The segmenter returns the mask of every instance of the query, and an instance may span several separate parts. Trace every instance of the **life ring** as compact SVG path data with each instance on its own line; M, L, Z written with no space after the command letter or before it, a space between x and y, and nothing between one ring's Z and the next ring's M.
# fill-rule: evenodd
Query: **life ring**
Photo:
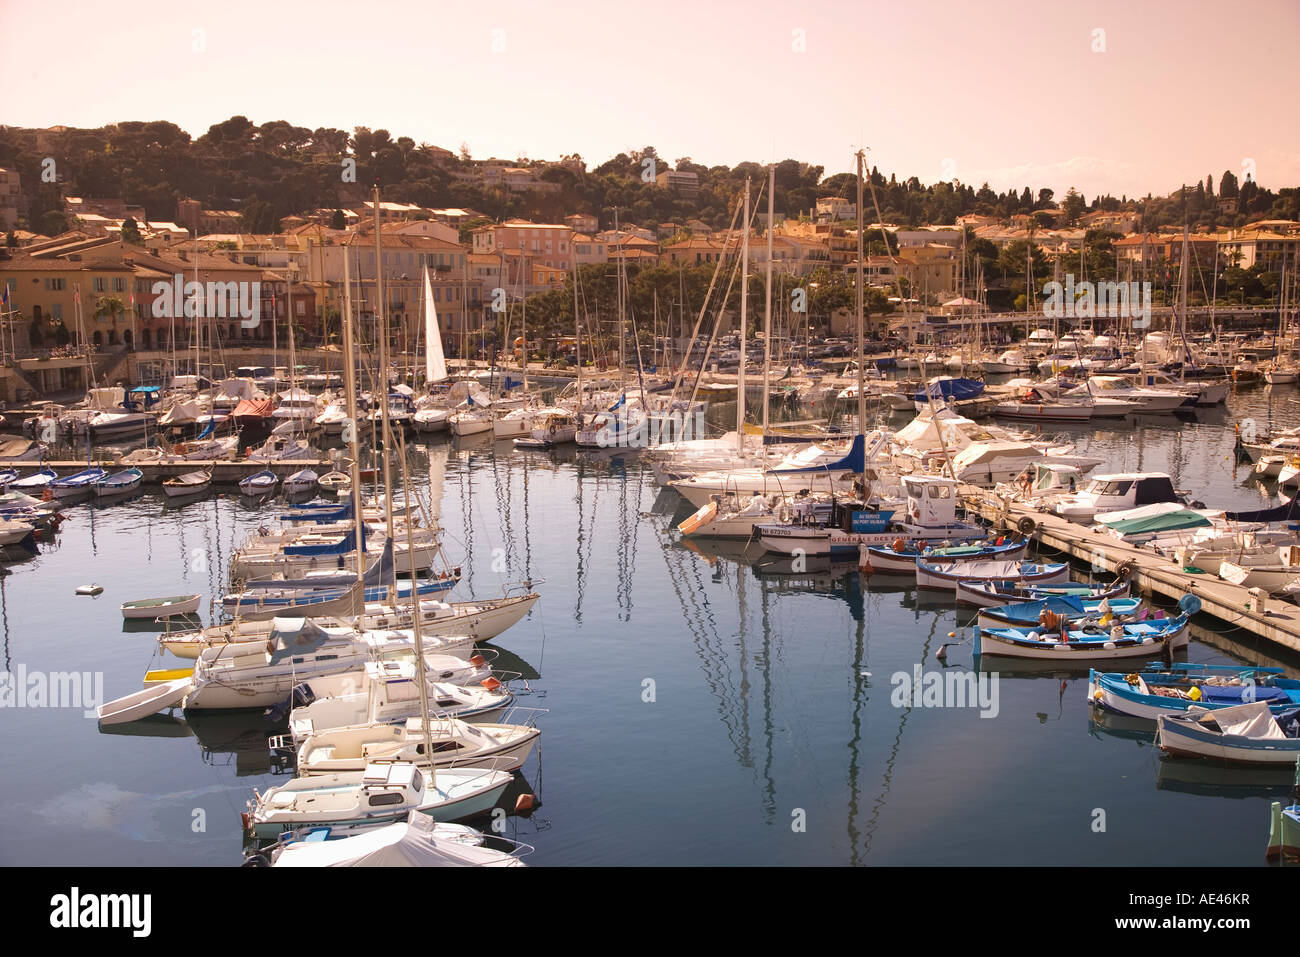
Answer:
M1037 526L1035 522L1032 518L1026 516L1021 518L1017 525L1017 529L1024 535L1029 536L1036 530Z
M553 437L557 433L558 429L556 424L552 421L548 427L548 435Z

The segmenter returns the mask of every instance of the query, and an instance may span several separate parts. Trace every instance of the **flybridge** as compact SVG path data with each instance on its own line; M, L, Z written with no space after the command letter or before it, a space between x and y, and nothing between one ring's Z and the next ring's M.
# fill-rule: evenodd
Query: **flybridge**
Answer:
M158 281L153 284L152 291L156 297L151 308L154 318L182 317L240 318L242 328L255 328L260 322L260 281L244 282L185 282L182 274L175 274L172 282Z

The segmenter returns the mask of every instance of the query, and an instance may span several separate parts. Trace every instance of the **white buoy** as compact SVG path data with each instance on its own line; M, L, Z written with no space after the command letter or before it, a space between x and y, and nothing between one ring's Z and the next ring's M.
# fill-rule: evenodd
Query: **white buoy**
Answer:
M84 585L78 586L76 590L76 595L81 596L99 596L104 590L103 586L98 584Z

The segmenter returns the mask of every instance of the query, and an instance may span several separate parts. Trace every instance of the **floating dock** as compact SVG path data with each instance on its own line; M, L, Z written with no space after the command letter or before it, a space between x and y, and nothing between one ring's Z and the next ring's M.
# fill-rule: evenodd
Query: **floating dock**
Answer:
M1209 574L1187 573L1181 565L1149 549L1137 548L1109 535L1021 503L1004 503L985 490L966 487L962 493L968 511L999 528L1019 529L1026 518L1034 523L1032 537L1041 544L1090 564L1099 573L1114 573L1121 565L1130 564L1132 585L1145 594L1158 594L1176 602L1185 595L1194 595L1201 601L1201 613L1300 655L1300 606L1272 596L1265 600L1263 614L1252 611L1255 596L1248 590Z

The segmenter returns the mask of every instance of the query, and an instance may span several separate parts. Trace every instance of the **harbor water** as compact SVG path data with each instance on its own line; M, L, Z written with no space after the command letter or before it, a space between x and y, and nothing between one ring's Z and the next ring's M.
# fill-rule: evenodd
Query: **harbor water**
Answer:
M500 668L521 672L519 705L544 709L541 743L497 816L499 833L535 846L531 865L1263 864L1269 802L1288 794L1292 772L1257 772L1161 758L1150 725L1118 718L1094 721L1085 699L1087 672L1017 670L987 676L985 700L934 702L899 691L917 673L971 671L970 616L949 601L860 576L854 563L783 575L743 543L684 545L672 526L690 511L673 492L656 487L645 462L608 451L520 452L504 441L434 439L410 442L407 456L420 490L439 486L447 558L465 571L452 599L496 596L510 583L531 582L542 597L527 619L494 640ZM238 865L242 859L240 813L253 795L287 779L271 771L265 739L278 730L258 712L177 713L102 731L87 706L54 707L20 695L0 712L7 771L0 778L0 865ZM30 557L5 563L0 588L5 672L86 674L104 702L138 689L145 670L190 665L156 650L156 630L128 630L117 607L128 600L200 591L204 621L212 621L209 601L226 591L230 556L249 533L276 520L282 503L251 506L228 490L173 508L156 487L125 503L67 506L68 521ZM1211 508L1255 507L1278 499L1233 461L1234 426L1251 419L1259 431L1300 423L1300 390L1259 388L1233 395L1224 407L1070 431L1081 451L1106 458L1105 471L1158 470ZM1280 652L1226 626L1211 640L1194 638L1186 659L1227 664L1276 660ZM515 799L526 790L538 798L532 813L515 813ZM103 585L100 597L76 596L78 585ZM722 425L729 406L710 413Z

